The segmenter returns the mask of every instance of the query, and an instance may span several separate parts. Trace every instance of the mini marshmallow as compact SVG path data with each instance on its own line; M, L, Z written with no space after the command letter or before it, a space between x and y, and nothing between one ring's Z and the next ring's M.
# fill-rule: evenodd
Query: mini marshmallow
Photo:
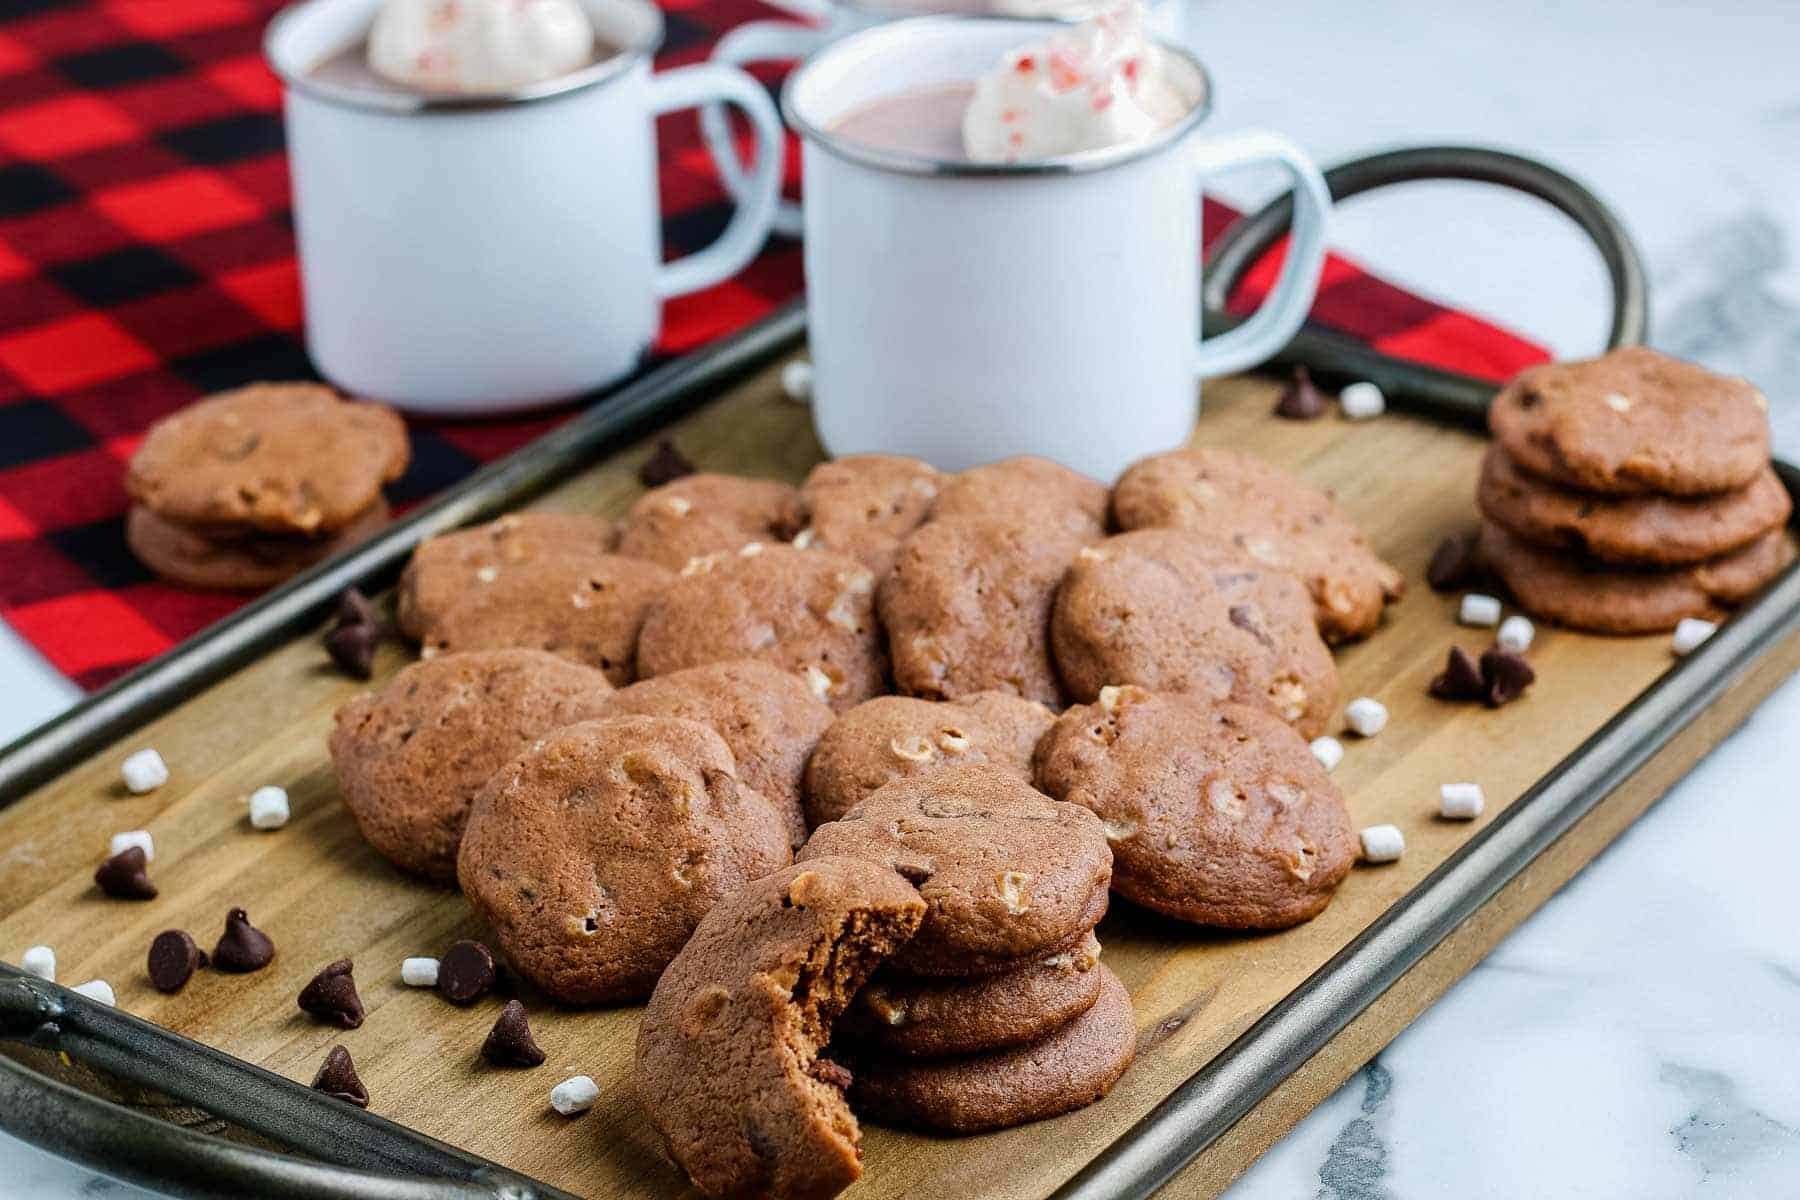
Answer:
M20 960L20 966L27 973L47 981L54 982L56 966L55 954L51 946L37 945L26 950Z
M1363 420L1381 415L1385 410L1385 396L1375 383L1365 381L1353 383L1345 387L1340 394L1339 403L1344 416L1354 420Z
M578 1075L565 1080L554 1087L550 1093L550 1104L560 1115L573 1116L586 1112L593 1106L599 1097L599 1088L590 1076Z
M1309 745L1311 752L1320 765L1328 772L1333 771L1341 762L1345 753L1344 747L1338 739L1328 736L1322 736L1312 740Z
M796 402L805 402L811 398L813 383L813 368L809 361L793 360L784 365L780 374L780 381L783 391L787 398Z
M143 794L154 790L166 783L170 777L168 768L158 752L152 748L146 748L133 753L124 760L121 770L126 787L134 794Z
M132 846L141 848L147 861L153 861L155 856L153 839L148 831L136 830L114 834L110 841L109 856L116 856Z
M428 988L437 986L439 971L439 960L434 957L411 957L403 960L400 973L402 982L407 986Z
M290 820L290 810L287 792L282 787L270 785L258 788L248 797L249 817L252 827L261 830L279 829Z
M1460 623L1469 626L1490 627L1499 623L1502 611L1501 601L1494 596L1477 593L1469 593L1462 596L1458 618Z
M1502 649L1515 653L1523 653L1529 649L1535 638L1535 627L1529 619L1521 615L1515 615L1505 619L1500 625L1496 635L1496 643Z
M1440 816L1451 819L1473 819L1481 815L1484 805L1484 795L1480 785L1473 783L1447 783L1440 786Z
M1714 622L1692 617L1682 619L1675 628L1671 644L1672 651L1677 656L1686 656L1706 641L1715 631L1718 625Z
M1389 716L1387 708L1379 701L1367 696L1354 699L1345 707L1345 720L1350 729L1361 737L1373 737L1385 729Z
M77 994L109 1006L116 1006L116 997L110 984L101 979L94 979L75 986L71 990Z
M1371 863L1388 863L1398 860L1404 852L1405 845L1403 834L1396 825L1382 824L1365 828L1359 831L1362 860Z

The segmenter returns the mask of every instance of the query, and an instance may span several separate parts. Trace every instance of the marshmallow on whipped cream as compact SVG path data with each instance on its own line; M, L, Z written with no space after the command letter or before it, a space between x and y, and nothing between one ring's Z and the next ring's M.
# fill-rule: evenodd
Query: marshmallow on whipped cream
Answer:
M1008 53L994 70L980 79L963 119L963 146L970 159L979 162L1016 162L1095 150L1144 140L1181 118L1191 105L1169 80L1163 51L1145 36L1141 6L1133 2Z
M593 56L595 31L578 0L386 0L376 17L368 39L368 64L373 71L398 83L426 91L472 93L498 92L550 79L586 65Z

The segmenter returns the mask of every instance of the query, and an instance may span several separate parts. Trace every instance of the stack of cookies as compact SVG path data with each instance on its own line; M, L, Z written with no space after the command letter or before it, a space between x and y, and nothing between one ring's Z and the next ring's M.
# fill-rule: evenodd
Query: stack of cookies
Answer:
M840 819L820 826L797 856L797 863L845 858L880 864L914 884L927 905L919 931L892 954L857 996L836 1029L832 1053L851 1068L850 1100L860 1113L892 1123L958 1133L1006 1127L1071 1111L1103 1097L1133 1060L1136 1034L1129 994L1099 959L1094 927L1107 910L1112 858L1100 820L1083 807L1046 798L1005 767L967 764L898 779L870 794Z
M1715 619L1759 590L1793 560L1794 548L1784 528L1791 500L1771 468L1767 401L1753 385L1643 348L1625 348L1592 360L1541 366L1522 373L1497 396L1489 413L1495 443L1485 458L1476 499L1483 515L1481 558L1526 610L1574 628L1605 634L1639 634L1670 630L1684 618Z
M126 537L133 554L158 574L177 583L206 588L248 589L269 587L372 535L390 515L380 488L400 476L409 461L408 437L399 415L384 406L348 401L323 385L308 383L256 384L206 398L155 424L130 462L125 486L134 502L127 516Z

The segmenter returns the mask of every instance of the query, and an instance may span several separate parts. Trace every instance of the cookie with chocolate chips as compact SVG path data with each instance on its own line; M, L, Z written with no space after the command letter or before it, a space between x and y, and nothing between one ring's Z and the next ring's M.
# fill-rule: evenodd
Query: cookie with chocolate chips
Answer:
M254 384L206 397L153 424L130 463L125 486L134 501L166 520L191 525L253 529L267 534L319 536L343 529L371 510L383 485L402 475L410 456L406 430L398 414L384 406L347 400L323 384L293 382Z
M696 559L684 569L681 577L651 604L637 647L639 675L649 678L713 662L749 658L767 661L802 678L817 697L841 712L885 690L887 662L873 608L874 574L852 559L822 551L801 551L791 546L752 543L737 550Z
M1304 583L1313 597L1319 629L1329 643L1364 636L1378 627L1385 605L1404 593L1404 580L1399 571L1381 559L1358 528L1330 497L1309 487L1298 478L1252 455L1218 447L1191 447L1148 457L1131 466L1121 477L1112 496L1113 515L1120 529L1177 528L1205 537L1266 567L1292 574Z
M925 520L946 478L927 462L903 456L870 454L850 456L818 464L807 476L799 492L804 525L793 541L798 548L829 550L859 560L880 578L889 569L903 539Z
M1089 540L1104 535L1107 516L1108 490L1105 485L1044 457L1020 456L972 468L953 476L942 488L929 516L934 521L968 518L1004 521L1053 534L1066 534Z
M647 492L632 504L619 526L616 552L629 557L646 559L678 572L692 559L721 552L733 552L750 543L785 542L792 538L802 525L800 495L793 486L779 481L708 473L686 475Z
M674 1159L701 1193L713 1197L766 1197L770 1200L826 1200L861 1177L860 1130L842 1092L849 1076L840 1065L822 1056L835 1021L870 974L916 931L926 910L918 893L895 873L873 862L840 858L819 858L777 871L742 888L712 909L661 977L639 1024L632 1080L640 1104Z
M125 539L133 554L160 577L185 586L227 590L247 590L271 587L312 566L371 537L389 521L388 504L380 496L340 528L319 536L266 534L256 531L190 524L169 519L144 506L135 504L127 513Z
M1489 429L1511 459L1532 474L1580 490L1620 495L1659 494L1681 496L1712 494L1748 486L1769 465L1770 439L1766 397L1745 379L1722 375L1644 347L1624 347L1593 359L1536 366L1520 374L1496 396L1489 410Z
M788 826L774 805L739 780L731 753L716 733L696 722L676 718L626 717L573 724L546 735L492 776L472 804L458 859L458 878L471 905L496 933L500 949L514 969L548 994L567 1003L623 1003L645 997L701 919L721 898L790 861Z
M457 850L472 801L489 776L544 735L559 727L600 716L613 692L602 673L538 650L507 649L448 654L407 666L378 692L360 694L338 710L329 747L342 798L366 841L398 867L443 882L455 882Z
M400 631L422 642L432 622L474 593L498 580L502 574L528 574L544 561L569 557L590 561L608 552L614 534L612 522L592 515L550 511L532 511L505 515L493 521L428 538L415 548L396 590L396 613Z
M1190 693L1207 700L1230 700L1268 709L1309 737L1323 733L1334 713L1339 683L1331 653L1318 634L1311 597L1294 576L1267 567L1204 536L1177 529L1146 529L1113 537L1078 552L1057 595L1051 627L1053 649L1060 673L1073 698L1091 703L1107 685L1133 684L1157 691Z
M1026 782L1030 780L1032 751L1055 717L1044 705L1004 692L980 692L947 703L897 696L875 697L844 714L824 732L806 767L806 803L809 820L815 825L837 819L882 786L897 779L920 776L950 765L983 763L1007 769Z
M1112 860L1099 820L1081 806L1053 801L1002 768L975 765L950 767L925 776L898 780L873 793L839 820L819 827L796 857L799 862L830 855L860 858L897 871L915 884L929 907L920 932L891 960L893 969L909 974L966 976L1010 971L1079 945L1104 913Z
M1133 902L1183 921L1237 929L1280 929L1308 920L1324 909L1355 860L1357 842L1342 795L1295 730L1261 709L1127 687L1106 690L1098 703L1066 711L1040 745L1037 757L1037 785L1050 795L1082 805L1098 815L1115 857L1113 888Z

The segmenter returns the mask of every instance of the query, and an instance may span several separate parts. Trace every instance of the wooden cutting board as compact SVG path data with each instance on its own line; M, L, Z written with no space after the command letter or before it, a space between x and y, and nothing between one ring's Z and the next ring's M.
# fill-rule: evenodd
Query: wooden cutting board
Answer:
M639 1010L563 1011L525 992L547 1065L509 1073L480 1066L475 1055L499 1008L493 999L465 1011L398 982L403 957L436 953L457 937L482 935L458 895L404 879L362 844L339 800L324 745L334 709L363 687L330 669L316 636L295 642L209 689L0 814L0 957L10 961L35 942L56 947L61 982L107 978L125 1010L305 1083L332 1042L351 1049L378 1113L580 1195L610 1198L684 1194L685 1188L632 1099L628 1073ZM1470 526L1480 438L1400 414L1365 423L1272 420L1273 383L1243 379L1210 383L1196 441L1250 449L1333 491L1410 583L1377 636L1337 651L1344 697L1378 696L1393 714L1386 732L1366 742L1349 737L1338 773L1357 826L1392 821L1406 833L1407 853L1397 864L1355 869L1326 913L1294 931L1249 937L1207 932L1133 912L1116 912L1099 927L1105 959L1132 990L1142 1040L1136 1065L1103 1103L1060 1119L977 1138L941 1139L868 1127L860 1197L1042 1197L1104 1149L1673 664L1666 637L1600 639L1541 627L1531 657L1540 679L1525 699L1501 710L1432 701L1425 690L1452 643L1483 649L1492 632L1457 627L1454 601L1423 586L1424 565L1443 535ZM1216 1193L1614 836L1800 661L1800 638L1769 652L1707 715L1666 747L1193 1164L1170 1191L1185 1196ZM680 448L705 469L799 480L820 455L806 409L782 398L776 363L671 427ZM203 972L175 997L154 992L144 974L145 949L158 930L184 927L210 947L229 908L241 904L280 949L271 968L245 977ZM90 879L112 833L144 827L155 835L157 900L134 904L101 898ZM539 506L616 515L641 491L634 474L649 444L628 449L543 497ZM322 1027L296 1010L295 994L322 964L352 956L369 1019L355 1032ZM146 797L126 794L118 764L138 746L155 746L171 766L172 782ZM571 1073L592 1074L603 1090L597 1108L573 1122L548 1111L548 1088ZM1484 786L1489 812L1474 824L1436 819L1438 784L1465 779ZM295 817L282 831L252 831L243 798L270 782L288 788ZM379 660L383 678L407 660L392 647Z

